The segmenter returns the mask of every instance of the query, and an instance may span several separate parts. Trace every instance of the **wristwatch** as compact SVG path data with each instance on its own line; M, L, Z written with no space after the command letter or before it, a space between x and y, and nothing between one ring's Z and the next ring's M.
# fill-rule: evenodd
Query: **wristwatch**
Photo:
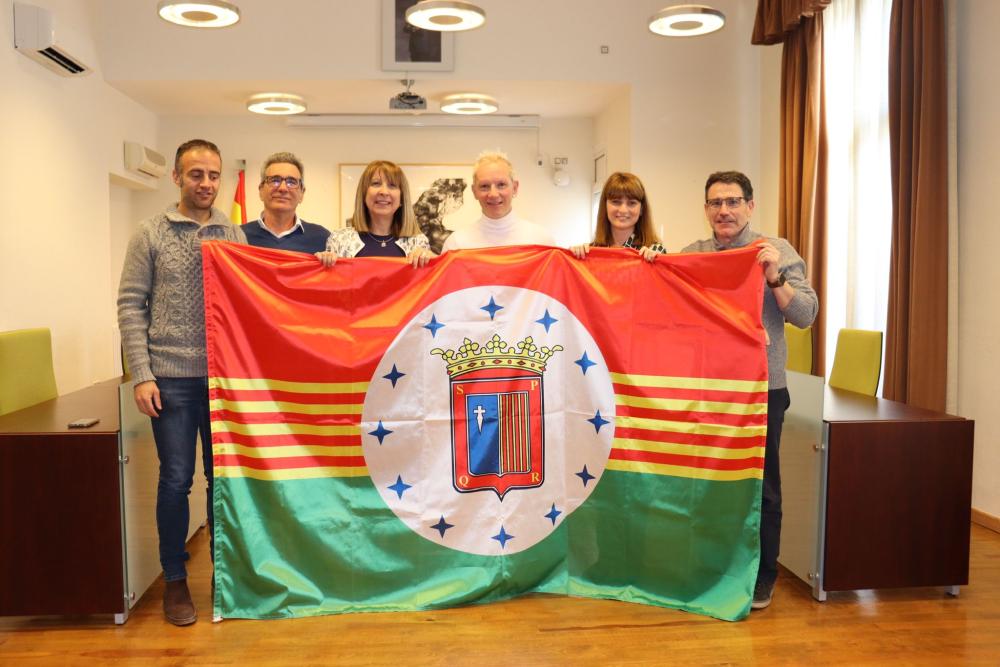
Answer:
M770 288L776 288L780 287L786 283L786 277L784 271L780 272L777 280L773 282L767 280L767 286Z

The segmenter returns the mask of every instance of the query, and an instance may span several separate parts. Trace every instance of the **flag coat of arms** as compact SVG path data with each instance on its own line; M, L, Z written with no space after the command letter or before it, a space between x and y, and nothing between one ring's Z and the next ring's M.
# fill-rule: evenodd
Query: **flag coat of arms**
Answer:
M672 607L735 621L748 613L758 562L759 510L767 410L766 341L760 321L763 283L753 248L721 253L661 256L651 265L629 250L592 249L585 261L557 248L521 247L447 253L419 270L395 258L343 259L327 270L305 255L209 241L203 247L214 471L216 615L225 618L276 618L358 611L418 610L498 600L533 592L616 599Z

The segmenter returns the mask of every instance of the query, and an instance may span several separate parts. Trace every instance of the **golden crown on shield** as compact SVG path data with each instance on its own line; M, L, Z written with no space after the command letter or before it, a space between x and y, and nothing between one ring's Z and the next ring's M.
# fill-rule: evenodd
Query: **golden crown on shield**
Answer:
M501 339L499 334L495 334L482 346L466 337L457 350L432 349L429 353L441 356L447 365L447 373L453 377L469 371L485 368L518 368L541 373L545 371L545 364L555 353L564 349L561 345L537 347L530 336L512 346Z

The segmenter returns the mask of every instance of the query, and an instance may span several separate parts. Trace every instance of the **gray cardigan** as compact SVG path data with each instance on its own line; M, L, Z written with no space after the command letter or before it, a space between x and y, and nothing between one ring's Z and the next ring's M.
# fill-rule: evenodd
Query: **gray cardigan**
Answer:
M159 377L202 377L207 375L201 247L201 241L215 239L246 243L246 237L239 227L231 224L227 216L213 207L208 223L202 225L178 212L175 204L164 212L142 222L129 244L122 271L118 300L118 320L124 350L132 377L136 383L153 380Z
M784 311L780 309L771 290L765 287L762 315L763 324L770 340L767 351L769 374L769 390L787 387L785 367L787 357L787 349L784 333L785 321L803 329L812 324L818 312L818 297L806 278L806 267L804 261L785 239L774 237L767 237L750 229L749 223L728 246L724 247L713 238L698 241L685 247L682 252L709 252L744 247L762 238L773 245L779 252L779 271L783 272L788 283L794 288L796 293Z

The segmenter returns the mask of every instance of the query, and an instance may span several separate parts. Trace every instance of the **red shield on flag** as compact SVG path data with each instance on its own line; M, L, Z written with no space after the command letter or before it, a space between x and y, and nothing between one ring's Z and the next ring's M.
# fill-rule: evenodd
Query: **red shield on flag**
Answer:
M502 499L510 489L540 487L544 480L543 374L528 369L483 367L450 378L452 431L453 483L455 489L462 493L492 490Z

